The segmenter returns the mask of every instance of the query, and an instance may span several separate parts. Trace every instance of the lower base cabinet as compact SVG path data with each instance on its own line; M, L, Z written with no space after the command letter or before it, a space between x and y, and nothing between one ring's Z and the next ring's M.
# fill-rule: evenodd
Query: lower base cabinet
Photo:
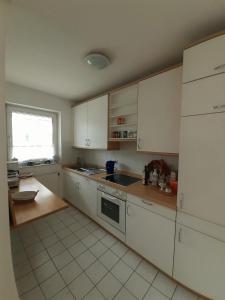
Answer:
M167 219L167 218L156 213L128 202L127 205L126 228L126 241L129 246L152 263L165 272L172 277L174 246L175 226L175 222L172 220ZM156 206L153 203L152 207Z
M175 241L174 276L175 279L186 286L203 295L216 300L225 300L225 243L182 225L177 224Z
M74 173L68 172L64 172L63 176L64 182L63 181L64 198L79 209L89 216L94 219L96 219L97 209L97 183L94 181Z

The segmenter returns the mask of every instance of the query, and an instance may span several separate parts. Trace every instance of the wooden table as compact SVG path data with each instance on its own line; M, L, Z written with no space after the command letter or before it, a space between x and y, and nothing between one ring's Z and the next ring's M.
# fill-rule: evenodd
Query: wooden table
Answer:
M19 183L19 188L9 190L9 200L11 216L12 216L13 227L16 227L39 218L68 207L69 205L63 200L57 196L48 189L43 185L34 177L32 177L25 179L21 179ZM19 191L36 191L39 190L39 191L33 202L22 204L15 203L11 197L11 193Z

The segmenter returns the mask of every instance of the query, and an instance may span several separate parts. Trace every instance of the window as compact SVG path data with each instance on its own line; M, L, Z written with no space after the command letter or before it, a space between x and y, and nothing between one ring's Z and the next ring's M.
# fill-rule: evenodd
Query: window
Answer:
M9 159L17 158L19 162L23 162L29 160L36 160L53 159L57 152L57 113L51 112L11 105L7 105L7 118L8 140L8 153Z

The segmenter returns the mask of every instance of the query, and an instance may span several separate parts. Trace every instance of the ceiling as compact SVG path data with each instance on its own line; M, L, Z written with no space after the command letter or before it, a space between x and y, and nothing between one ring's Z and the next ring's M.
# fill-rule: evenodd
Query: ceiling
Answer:
M9 20L6 53L6 79L12 82L59 96L66 99L81 100L97 94L140 77L161 68L181 61L183 49L187 44L214 32L225 29L225 0L105 0L12 0L12 11ZM92 50L104 52L113 60L110 66L102 70L94 70L84 62L84 56Z

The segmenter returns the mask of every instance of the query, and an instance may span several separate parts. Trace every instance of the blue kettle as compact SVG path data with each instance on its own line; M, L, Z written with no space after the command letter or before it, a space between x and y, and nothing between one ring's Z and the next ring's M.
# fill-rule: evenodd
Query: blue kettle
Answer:
M113 174L114 172L114 168L116 161L110 161L112 160L106 162L106 170L107 174Z

